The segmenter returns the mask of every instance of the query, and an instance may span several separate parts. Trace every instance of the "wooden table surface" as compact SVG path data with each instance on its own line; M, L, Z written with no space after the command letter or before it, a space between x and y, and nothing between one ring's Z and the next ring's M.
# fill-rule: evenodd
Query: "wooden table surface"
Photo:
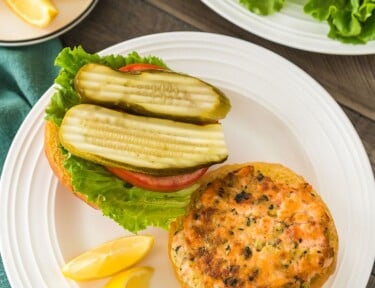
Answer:
M219 16L198 0L100 0L89 16L74 28L60 38L65 46L73 46L82 45L88 52L97 52L112 45L132 38L154 33L176 31L201 31L218 33L236 37L264 47L275 52L289 60L307 72L325 88L339 104L352 122L364 144L372 165L373 171L375 171L375 55L357 56L336 56L302 51L277 44L258 37L238 27ZM373 268L371 277L366 288L375 288L375 269Z

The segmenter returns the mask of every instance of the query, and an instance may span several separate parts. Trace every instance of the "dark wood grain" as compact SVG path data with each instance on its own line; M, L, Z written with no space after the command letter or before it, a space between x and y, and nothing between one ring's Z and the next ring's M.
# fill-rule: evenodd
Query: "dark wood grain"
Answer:
M232 24L215 13L198 0L101 0L89 16L67 33L61 36L64 45L71 47L81 45L89 52L96 52L120 42L140 36L161 32L178 31L203 31L223 34L239 38L256 44L266 48L284 57L306 71L322 85L341 106L358 133L368 154L373 170L375 170L375 55L357 56L338 56L307 52L283 46L261 38ZM366 288L375 288L375 275L374 268Z
M198 29L188 24L144 1L134 0L119 1L117 0L101 0L87 18L73 29L61 37L65 46L71 46L82 45L88 52L97 52L110 46L126 40L145 35L150 34L171 31L177 31L196 30Z
M351 121L359 136L360 137L365 148L372 166L373 171L375 171L375 121L371 121L366 117L354 111L344 107L342 107L344 111L348 117Z
M371 288L375 287L375 278L372 274L366 287L367 288Z

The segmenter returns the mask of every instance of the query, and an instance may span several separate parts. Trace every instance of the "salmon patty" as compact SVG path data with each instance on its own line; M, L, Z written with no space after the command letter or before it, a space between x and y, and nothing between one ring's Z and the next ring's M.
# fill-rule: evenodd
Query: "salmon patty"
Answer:
M321 287L328 277L335 270L338 246L338 239L336 229L328 208L319 196L305 180L286 167L277 164L261 163L248 163L236 165L227 165L207 175L201 188L193 198L187 214L172 224L169 241L169 255L178 279L183 287L196 288L220 287L279 288L304 288Z

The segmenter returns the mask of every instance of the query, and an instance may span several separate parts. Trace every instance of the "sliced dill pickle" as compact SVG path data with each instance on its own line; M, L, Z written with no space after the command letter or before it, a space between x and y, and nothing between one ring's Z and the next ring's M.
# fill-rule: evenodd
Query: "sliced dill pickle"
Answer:
M224 118L231 108L230 102L226 96L217 88L197 78L175 72L164 70L151 70L122 72L103 65L91 63L82 67L76 75L74 85L76 90L80 95L84 102L96 104L109 107L118 107L127 111L143 115L177 120L186 122L201 123L212 123Z
M134 115L91 104L79 104L68 110L60 126L59 135L61 144L71 153L77 156L105 166L117 167L133 171L154 175L173 175L190 172L200 168L225 161L228 155L222 127L219 123L201 125L165 119Z

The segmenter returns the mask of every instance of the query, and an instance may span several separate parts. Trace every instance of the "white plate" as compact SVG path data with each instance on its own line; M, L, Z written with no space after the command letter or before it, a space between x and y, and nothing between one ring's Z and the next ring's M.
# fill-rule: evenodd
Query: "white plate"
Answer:
M372 221L375 217L375 190L372 172L364 149L354 129L341 109L322 87L303 71L279 56L265 49L237 39L213 34L194 32L174 32L147 36L128 41L107 49L102 54L118 53L123 54L136 50L142 55L155 55L164 59L172 69L200 77L223 89L231 99L233 107L228 117L223 122L230 155L228 162L239 162L260 160L283 163L306 177L318 190L330 208L338 229L340 244L337 270L324 287L357 288L365 287L369 277L375 254L375 233ZM102 282L78 284L63 277L60 270L65 261L99 243L126 234L118 225L74 197L59 184L50 169L43 152L43 123L44 109L54 91L53 86L43 96L26 119L15 138L6 161L0 187L0 218L2 222L0 229L0 247L6 271L13 287L101 287ZM149 229L156 237L156 246L146 260L138 265L152 265L156 270L151 287L178 287L167 257L167 232L155 229Z
M371 41L364 45L360 45L344 44L338 41L328 38L329 26L326 22L320 22L303 12L303 7L307 0L287 0L284 7L280 12L267 16L260 16L250 12L248 9L239 4L239 0L200 0L213 10L228 20L240 27L258 36L277 43L291 47L307 51L331 54L353 55L370 54L375 54L375 41Z
M45 41L58 36L66 32L72 28L85 18L89 14L99 0L53 0L54 3L59 11L58 15L48 27L42 28L35 27L25 22L8 8L4 1L0 1L0 9L1 13L0 22L0 46L18 46L34 44Z

